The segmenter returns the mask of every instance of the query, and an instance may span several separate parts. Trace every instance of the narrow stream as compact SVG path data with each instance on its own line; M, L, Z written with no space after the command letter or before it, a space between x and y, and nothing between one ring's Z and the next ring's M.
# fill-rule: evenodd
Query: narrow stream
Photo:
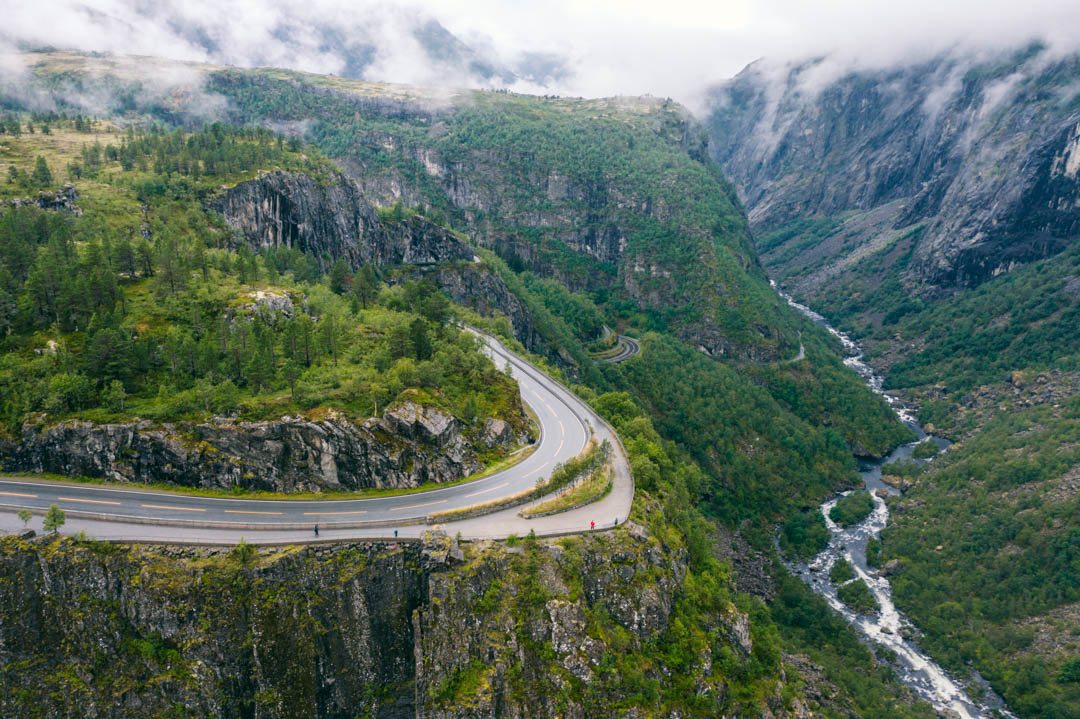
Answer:
M792 306L826 329L842 343L848 356L843 362L858 373L874 391L882 395L901 419L919 437L916 441L899 447L880 461L859 461L860 474L874 501L874 510L862 523L846 528L836 525L828 516L840 497L827 500L820 508L831 536L828 547L807 564L788 564L788 569L802 579L834 609L856 628L865 639L888 651L877 651L879 657L888 659L901 680L942 714L963 719L986 719L1015 716L1006 709L1002 700L976 672L969 681L979 687L981 696L974 698L965 691L960 683L920 650L913 639L920 633L909 620L898 612L892 600L890 584L884 573L867 565L866 550L868 539L879 536L889 521L889 510L881 494L897 495L900 491L882 482L882 467L892 462L910 459L915 445L929 437L917 421L913 411L897 398L882 392L883 379L864 362L859 346L847 336L831 327L824 317L781 292L781 296ZM851 610L839 599L837 587L829 581L829 571L841 556L847 560L878 602L881 611L873 614L860 614ZM932 438L942 450L949 445L948 440Z

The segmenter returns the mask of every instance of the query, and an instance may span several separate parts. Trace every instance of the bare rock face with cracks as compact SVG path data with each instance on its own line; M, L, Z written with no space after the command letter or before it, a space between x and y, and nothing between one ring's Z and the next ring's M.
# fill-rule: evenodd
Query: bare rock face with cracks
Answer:
M524 439L507 422L493 419L470 428L441 408L405 401L389 407L381 416L358 422L334 411L317 420L286 416L274 421L242 422L219 417L207 422L99 424L74 419L45 427L26 425L20 437L0 443L0 456L9 471L41 472L105 478L114 481L144 483L165 482L187 487L258 489L285 492L417 487L423 484L456 481L482 468L479 455L494 448L505 450Z

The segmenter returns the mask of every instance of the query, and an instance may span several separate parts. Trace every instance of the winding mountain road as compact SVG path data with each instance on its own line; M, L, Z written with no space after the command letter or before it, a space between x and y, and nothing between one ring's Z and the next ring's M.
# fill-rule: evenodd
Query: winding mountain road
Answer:
M616 355L606 359L610 362L622 362L637 354L641 351L641 345L637 340L623 335L617 335L616 340L620 348L620 352Z
M331 500L280 500L204 497L134 488L121 488L7 477L0 479L0 529L15 531L23 526L14 513L23 508L42 515L52 503L58 505L68 517L64 532L83 530L94 539L206 543L234 543L242 536L252 543L292 543L315 540L314 525L319 524L321 540L419 535L426 528L429 515L509 497L525 491L550 474L556 465L581 453L593 433L599 441L610 440L613 445L614 487L604 499L571 512L530 520L517 516L518 507L444 525L451 532L460 531L465 538L501 538L513 533L560 534L588 530L594 521L598 529L626 521L634 493L628 462L614 430L572 392L490 336L480 335L487 351L499 366L508 362L525 401L538 417L542 434L533 452L518 464L484 478L454 486L401 495L361 499ZM39 519L31 525L40 528Z
M616 342L617 352L609 356L605 354L598 355L597 358L607 362L617 363L624 361L637 354L641 351L641 346L639 341L620 334L616 334ZM607 325L603 325L603 335L601 339L605 341L611 336L612 331Z

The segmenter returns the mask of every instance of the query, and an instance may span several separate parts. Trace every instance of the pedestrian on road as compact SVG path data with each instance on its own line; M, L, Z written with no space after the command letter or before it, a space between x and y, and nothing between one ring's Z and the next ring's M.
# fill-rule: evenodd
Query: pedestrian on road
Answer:
M590 529L595 529L595 521L591 521L590 524Z
M319 529L317 523L314 527L314 534L317 536L319 536Z
M396 528L394 531L394 537L397 538L398 536L398 531Z

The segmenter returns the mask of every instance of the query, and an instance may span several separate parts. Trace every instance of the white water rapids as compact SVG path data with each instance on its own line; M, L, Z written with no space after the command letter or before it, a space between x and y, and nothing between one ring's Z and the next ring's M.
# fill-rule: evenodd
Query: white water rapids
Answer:
M979 675L973 671L971 681L982 688L982 697L975 699L965 692L960 683L920 650L911 638L918 635L918 629L896 609L891 596L891 587L885 575L866 564L866 546L870 537L878 537L889 521L888 508L878 489L896 496L898 490L881 482L882 466L900 459L910 459L914 446L928 437L911 410L898 399L881 391L883 380L863 361L860 349L847 335L830 326L824 317L781 292L781 296L791 305L826 329L841 342L849 355L843 362L859 374L875 392L882 395L904 423L914 431L918 438L915 442L899 447L883 460L874 462L860 462L860 474L874 501L874 509L863 522L848 528L840 527L829 518L829 512L837 503L839 496L823 503L820 508L831 536L828 547L807 564L788 564L788 569L802 579L837 612L853 625L866 640L889 651L878 653L879 657L886 658L904 683L943 714L964 719L990 719L994 717L1015 717ZM880 610L873 614L860 614L851 610L839 599L837 588L829 579L830 569L840 557L846 559L877 600ZM949 443L945 439L933 438L942 449Z

